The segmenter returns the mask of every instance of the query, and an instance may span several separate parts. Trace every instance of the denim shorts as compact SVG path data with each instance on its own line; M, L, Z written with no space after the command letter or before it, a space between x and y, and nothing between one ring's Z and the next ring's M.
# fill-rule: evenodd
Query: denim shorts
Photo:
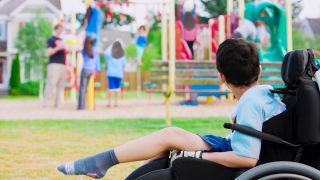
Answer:
M228 139L217 136L211 135L199 135L206 143L210 145L211 149L210 151L215 152L223 152L232 151L231 143Z
M120 90L122 79L117 77L108 77L108 90L111 90L116 91Z

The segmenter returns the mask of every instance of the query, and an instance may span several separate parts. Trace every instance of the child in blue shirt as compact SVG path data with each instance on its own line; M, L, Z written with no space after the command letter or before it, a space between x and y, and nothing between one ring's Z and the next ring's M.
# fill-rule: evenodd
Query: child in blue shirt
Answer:
M84 43L84 47L81 53L83 57L83 65L81 73L80 82L79 96L78 105L78 110L82 110L85 109L86 105L86 100L85 102L88 84L91 77L93 75L98 71L99 71L101 67L100 62L100 55L98 51L94 46L94 41L92 37L88 36L87 36Z
M115 41L112 45L111 52L107 52L105 53L105 57L107 61L107 69L106 73L108 81L108 107L111 107L111 101L113 92L115 95L115 101L114 106L116 107L118 106L119 92L119 91L121 87L121 83L124 76L124 70L126 62L126 60L123 47L120 41Z
M261 140L235 131L231 135L226 138L220 137L213 135L199 135L174 127L170 127L132 141L115 148L99 154L64 164L57 169L65 174L85 175L96 178L100 178L104 176L109 168L119 163L153 159L157 158L171 150L183 151L184 155L205 159L232 168L251 168L255 166L259 158L261 145ZM240 39L228 39L221 44L217 52L217 66L222 82L226 84L233 93L239 102L232 114L238 124L261 131L263 123L272 117L284 111L286 107L280 100L278 96L270 92L271 86L265 85L259 85L258 80L260 72L260 65L258 52L256 47L253 43Z
M142 57L144 53L144 50L147 44L146 29L146 27L144 26L140 26L138 29L138 33L136 43L137 55L137 59L138 65L141 65L142 63Z

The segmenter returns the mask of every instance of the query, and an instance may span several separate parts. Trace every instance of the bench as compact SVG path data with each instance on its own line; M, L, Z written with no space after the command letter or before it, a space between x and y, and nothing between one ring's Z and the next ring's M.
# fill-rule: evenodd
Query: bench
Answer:
M173 93L178 94L187 94L185 93L195 94L198 96L214 96L218 97L222 96L226 96L231 92L222 85L219 79L215 61L204 60L200 61L194 60L177 60L171 65L175 71L173 72L174 80L170 86L169 81L169 72L170 66L168 61L153 61L152 65L151 78L151 82L156 85L152 89L148 89L147 92L154 93L162 93L167 96L169 96ZM259 80L261 84L270 84L278 87L284 84L282 80L280 76L281 64L280 62L261 62L262 67L262 71L261 76ZM168 87L174 87L172 92Z

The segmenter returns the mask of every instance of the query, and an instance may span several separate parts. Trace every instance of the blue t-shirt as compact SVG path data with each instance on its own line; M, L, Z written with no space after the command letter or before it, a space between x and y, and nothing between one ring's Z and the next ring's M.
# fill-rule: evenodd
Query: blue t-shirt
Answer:
M102 12L99 8L95 7L91 7L91 15L87 25L86 32L89 34L94 34L98 36L99 36L99 32L102 27L104 19L104 16Z
M145 48L147 44L147 40L146 36L141 36L141 35L137 37L137 40L136 45L144 48L144 46Z
M105 58L107 61L107 72L106 72L108 77L114 77L121 78L121 80L124 76L124 70L126 62L126 60L125 56L122 57L118 59L113 58L110 52L106 52L105 54Z
M255 129L262 132L262 126L264 122L268 120L274 116L279 114L284 111L286 107L284 103L282 103L278 95L269 91L273 88L269 85L258 85L246 91L241 97L231 117L236 118L236 123L245 126ZM260 152L261 148L261 140L257 138L235 131L226 138L231 140L231 146L234 153L240 156L248 157L250 158L259 159Z
M83 69L95 71L99 71L101 68L100 58L100 54L99 51L94 48L93 51L93 56L94 56L93 58L89 57L89 55L83 50L81 51L83 58Z

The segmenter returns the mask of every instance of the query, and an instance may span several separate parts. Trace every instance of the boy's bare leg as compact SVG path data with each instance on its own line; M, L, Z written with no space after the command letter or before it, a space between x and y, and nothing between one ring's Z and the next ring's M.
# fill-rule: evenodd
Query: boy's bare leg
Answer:
M205 142L197 135L179 128L167 128L154 133L129 142L118 147L114 149L116 157L120 163L151 159L152 158L168 151L169 150L184 150L189 151L206 150L210 150L210 146Z
M92 156L81 159L74 162L70 162L62 165L58 167L58 170L64 173L69 175L74 174L81 175L85 175L97 178L102 178L105 174L109 168L119 163L131 162L134 161L146 160L160 155L172 149L177 150L195 151L200 150L210 150L210 146L205 142L197 135L179 128L167 128L154 133L129 142L122 145L114 149Z
M107 99L108 97L108 105L106 106L111 107L112 91L109 91L108 89L107 95L108 93L107 97L108 95Z
M118 101L120 97L120 95L119 91L115 91L115 107L118 107Z

